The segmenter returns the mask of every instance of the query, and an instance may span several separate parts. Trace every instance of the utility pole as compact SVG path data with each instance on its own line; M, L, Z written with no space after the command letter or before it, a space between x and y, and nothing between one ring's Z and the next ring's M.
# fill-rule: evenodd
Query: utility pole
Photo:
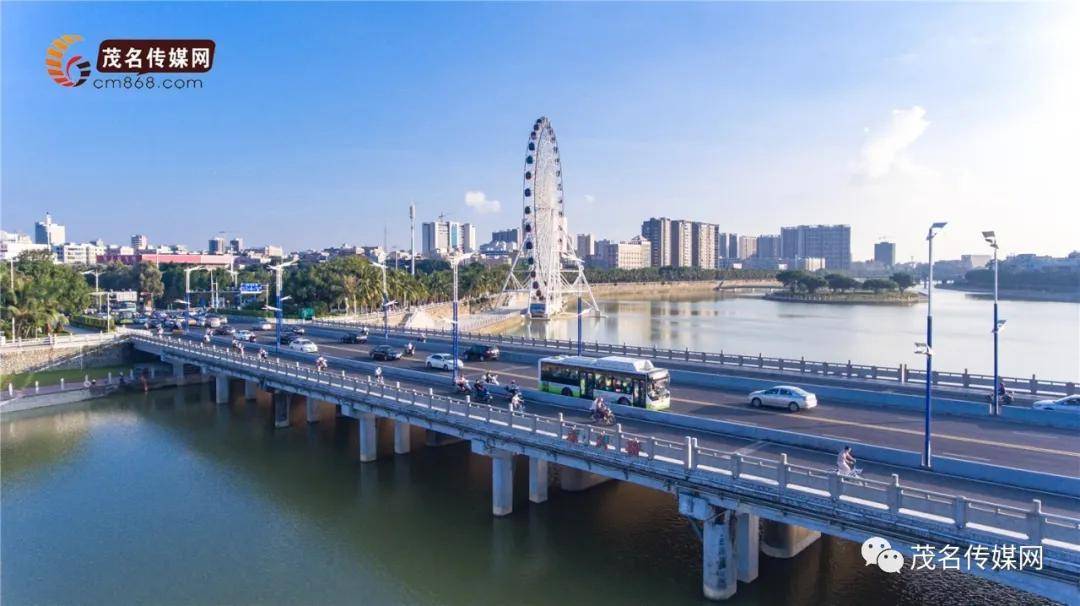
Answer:
M415 203L410 203L409 209L410 227L410 261L411 265L410 270L411 275L415 276L416 271L415 260Z

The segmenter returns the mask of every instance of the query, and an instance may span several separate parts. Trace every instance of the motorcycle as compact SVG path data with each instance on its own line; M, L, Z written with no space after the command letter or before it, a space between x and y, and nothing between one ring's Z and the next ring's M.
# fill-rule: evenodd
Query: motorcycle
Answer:
M460 380L455 383L455 388L457 393L462 394L467 394L471 393L471 389L468 384L468 382L464 380Z
M489 390L485 388L479 389L473 389L473 401L480 403L489 403L493 400L493 396Z
M403 349L402 354L403 357L414 357L415 353L415 348L410 344Z
M602 425L612 425L615 421L614 413L607 406L593 410L591 416L593 422Z
M523 398L519 394L515 392L509 401L509 410L512 412L524 412Z
M1005 391L1007 392L1001 393L999 391L998 397L999 403L1006 405L1011 405L1013 402L1013 397L1012 392ZM992 404L994 400L994 394L989 394L985 396L987 402Z

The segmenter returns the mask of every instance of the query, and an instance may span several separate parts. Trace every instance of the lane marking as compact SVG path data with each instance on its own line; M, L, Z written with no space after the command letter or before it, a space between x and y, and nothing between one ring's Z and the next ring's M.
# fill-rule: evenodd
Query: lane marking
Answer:
M935 438L980 445L1008 448L1018 450L1070 457L1080 458L1080 452L1075 452L1035 446L1015 444L998 441L939 433L934 435ZM923 436L923 431L872 424L864 422L850 421L815 415L806 419L843 426L851 426L869 428L906 435ZM741 404L729 404L709 402L687 398L679 398L673 397L671 401L705 406L726 408L743 412L747 410L746 406ZM518 374L510 371L516 367L510 367L506 369L495 369L498 373L530 381L535 381L535 376ZM355 350L337 345L324 345L326 347L355 353ZM748 424L768 428L773 428L764 424L739 421ZM780 431L806 432L808 430L795 428ZM834 436L828 436L834 439L849 439L844 437Z
M735 453L744 455L749 454L765 446L773 444L765 440L760 440L747 445L734 451Z

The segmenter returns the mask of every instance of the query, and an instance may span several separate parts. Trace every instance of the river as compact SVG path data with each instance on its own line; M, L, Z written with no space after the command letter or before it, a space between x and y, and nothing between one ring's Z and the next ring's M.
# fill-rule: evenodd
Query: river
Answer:
M706 604L700 593L700 546L669 495L614 481L580 493L553 492L545 505L527 503L527 465L517 464L514 514L497 520L490 513L490 464L463 444L427 449L417 429L412 454L394 457L390 427L380 429L380 461L359 464L354 421L335 419L327 406L318 425L306 426L299 406L292 411L293 427L274 431L269 400L213 405L208 384L144 394L115 396L72 407L15 416L0 423L0 514L0 568L3 604L589 604ZM791 561L762 557L759 581L741 586L731 604L1030 604L1039 603L1034 597L958 573L904 571L894 576L863 565L857 544L825 537Z
M602 316L586 316L583 321L584 340L738 354L840 362L897 366L903 362L915 367L925 365L924 359L914 353L914 342L926 342L926 305L900 306L811 304L771 301L756 297L721 295L711 292L683 294L625 295L597 300ZM1000 301L1000 317L1008 321L1000 334L1000 373L1004 376L1031 377L1065 381L1080 381L1080 304L1070 302ZM993 374L992 302L955 291L935 290L933 297L935 370ZM535 321L512 330L512 334L565 339L576 339L576 319L572 316L545 322Z

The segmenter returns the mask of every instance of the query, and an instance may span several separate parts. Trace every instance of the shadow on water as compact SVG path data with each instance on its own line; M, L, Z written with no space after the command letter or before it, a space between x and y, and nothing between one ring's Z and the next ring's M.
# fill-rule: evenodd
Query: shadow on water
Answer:
M214 405L207 385L109 399L87 407L3 422L2 574L4 603L115 603L498 604L611 603L706 604L700 593L700 544L678 512L673 496L615 481L576 494L552 489L550 500L538 506L527 501L527 462L519 457L515 465L515 513L502 519L490 515L490 463L463 444L425 448L423 431L413 429L413 453L393 456L391 424L379 424L379 462L359 464L355 422L334 417L333 407L321 406L319 424L305 424L303 405L294 402L290 429L274 431L269 398L244 403L237 390L228 405ZM926 573L890 575L862 564L858 545L825 538L791 561L762 557L759 581L741 586L731 604L917 604L963 602L969 604L1034 604L1034 598L959 574Z

